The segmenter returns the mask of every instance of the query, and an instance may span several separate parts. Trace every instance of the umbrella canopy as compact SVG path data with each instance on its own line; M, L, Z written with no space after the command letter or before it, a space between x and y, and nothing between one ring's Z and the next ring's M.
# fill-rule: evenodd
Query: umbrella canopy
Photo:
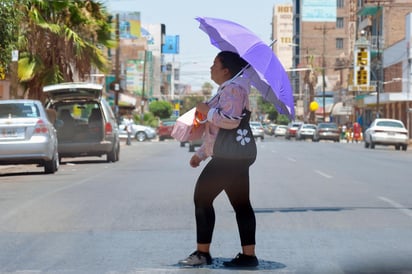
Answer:
M269 45L265 44L261 39L248 29L234 22L222 19L203 17L197 17L196 19L200 24L199 28L205 32L209 37L212 45L223 51L229 51L238 53L241 57L249 63L251 67L245 70L243 75L251 80L251 84L262 94L263 99L273 104L277 109L279 113L287 115L290 119L294 120L294 105L292 88L287 74L281 63L275 55Z

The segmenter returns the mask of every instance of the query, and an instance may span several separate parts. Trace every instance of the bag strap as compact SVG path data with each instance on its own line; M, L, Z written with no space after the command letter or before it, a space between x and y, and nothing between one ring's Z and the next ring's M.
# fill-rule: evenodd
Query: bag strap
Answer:
M245 108L240 116L231 116L224 113L219 109L217 109L218 114L219 114L224 117L228 119L235 120L239 120L243 119L246 115L246 110Z

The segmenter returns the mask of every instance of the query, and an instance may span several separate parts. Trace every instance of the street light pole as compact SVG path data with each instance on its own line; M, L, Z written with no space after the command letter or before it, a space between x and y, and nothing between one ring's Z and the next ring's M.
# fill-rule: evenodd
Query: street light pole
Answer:
M382 63L380 49L380 27L381 23L380 20L381 14L380 10L381 6L380 7L380 2L378 2L378 10L376 19L377 31L377 52L378 72L376 86L377 97L376 108L376 118L380 118L380 96L381 86L382 68Z

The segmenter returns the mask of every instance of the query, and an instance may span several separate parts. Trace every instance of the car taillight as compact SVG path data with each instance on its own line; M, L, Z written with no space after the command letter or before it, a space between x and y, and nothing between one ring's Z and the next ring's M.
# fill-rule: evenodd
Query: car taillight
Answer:
M39 119L36 124L34 130L34 134L48 134L49 132L48 128L46 124L43 120Z
M105 124L105 134L111 134L113 131L112 125L108 122Z

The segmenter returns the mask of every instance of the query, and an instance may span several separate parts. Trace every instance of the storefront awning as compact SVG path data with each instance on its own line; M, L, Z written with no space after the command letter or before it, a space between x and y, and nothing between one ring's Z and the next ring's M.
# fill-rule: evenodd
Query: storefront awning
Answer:
M335 104L332 109L332 115L335 116L339 116L339 115L343 116L347 116L352 114L352 106L348 105L346 105L344 106L342 102L339 102Z
M382 8L382 6L364 6L359 12L358 10L358 15L361 16L369 16L367 15L373 16L377 14Z

